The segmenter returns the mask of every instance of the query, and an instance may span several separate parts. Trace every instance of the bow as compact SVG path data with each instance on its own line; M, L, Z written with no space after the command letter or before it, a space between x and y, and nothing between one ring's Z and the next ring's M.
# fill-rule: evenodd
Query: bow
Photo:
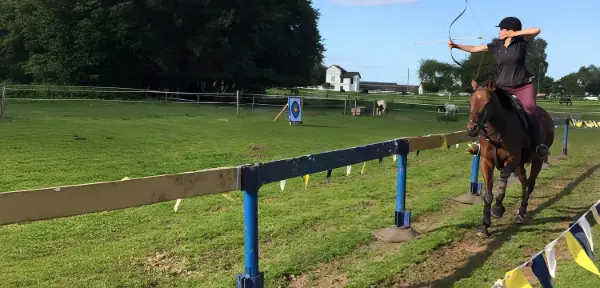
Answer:
M465 0L465 6L463 10L452 22L449 27L449 40L452 40L451 35L451 28L454 23L464 14L467 9L468 5L469 7L468 0ZM480 59L480 61L475 78L476 79L480 78L479 77L481 67L484 55L482 52ZM465 66L460 63L453 57L452 49L451 47L450 52L453 61L459 66L463 68L465 68Z
M452 40L451 35L451 28L454 23L463 15L467 8L468 4L468 0L465 0L465 6L463 10L452 22L449 27L449 40ZM460 66L463 67L465 67L457 61L453 56L452 52L452 48L451 47L450 52L451 56L454 62Z

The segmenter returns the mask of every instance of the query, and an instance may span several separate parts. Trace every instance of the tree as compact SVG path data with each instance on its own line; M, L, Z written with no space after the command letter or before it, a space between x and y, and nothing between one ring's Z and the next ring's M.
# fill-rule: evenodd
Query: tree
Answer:
M320 13L312 7L312 1L282 0L217 1L161 0L146 1L128 0L120 1L108 0L0 0L0 78L21 83L39 82L61 84L107 85L178 89L223 91L231 87L246 88L303 85L313 83L320 72L324 49L317 25Z
M457 69L453 66L447 63L440 62L432 59L425 59L420 61L418 72L421 82L428 83L425 88L429 91L435 91L444 90L453 91L457 89L457 85L459 82L459 74Z

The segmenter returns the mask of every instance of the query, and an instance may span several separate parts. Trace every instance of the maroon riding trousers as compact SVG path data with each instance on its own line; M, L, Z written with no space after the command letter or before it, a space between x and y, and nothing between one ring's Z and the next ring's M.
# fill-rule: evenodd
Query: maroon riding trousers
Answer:
M515 95L521 102L526 112L530 115L536 117L536 99L535 90L531 82L522 86L514 87L501 87L502 90L506 91L511 94Z

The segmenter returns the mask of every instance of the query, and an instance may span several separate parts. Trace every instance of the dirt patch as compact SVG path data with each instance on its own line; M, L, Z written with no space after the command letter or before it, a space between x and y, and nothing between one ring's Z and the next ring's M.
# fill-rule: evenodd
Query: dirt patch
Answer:
M267 149L267 146L262 145L258 145L250 144L248 147L249 150L254 151L263 151Z
M195 271L189 271L187 268L187 259L184 257L179 257L171 255L165 252L157 252L136 264L143 266L147 272L157 272L166 273L172 276L197 276L198 273Z
M248 156L251 158L262 158L267 157L264 154L260 153L250 153Z

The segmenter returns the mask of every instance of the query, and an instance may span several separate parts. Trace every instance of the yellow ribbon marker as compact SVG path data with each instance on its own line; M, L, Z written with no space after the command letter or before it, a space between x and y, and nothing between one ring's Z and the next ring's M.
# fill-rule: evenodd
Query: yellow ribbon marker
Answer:
M308 174L306 175L305 176L305 189L307 189L307 186L309 181L310 175Z
M450 149L449 148L447 144L447 140L446 135L441 135L441 148L444 150Z
M364 161L363 166L361 170L361 175L364 174L365 167L366 165L366 161L365 163Z
M223 197L224 197L228 200L230 201L234 201L234 199L229 195L225 193L222 193Z

